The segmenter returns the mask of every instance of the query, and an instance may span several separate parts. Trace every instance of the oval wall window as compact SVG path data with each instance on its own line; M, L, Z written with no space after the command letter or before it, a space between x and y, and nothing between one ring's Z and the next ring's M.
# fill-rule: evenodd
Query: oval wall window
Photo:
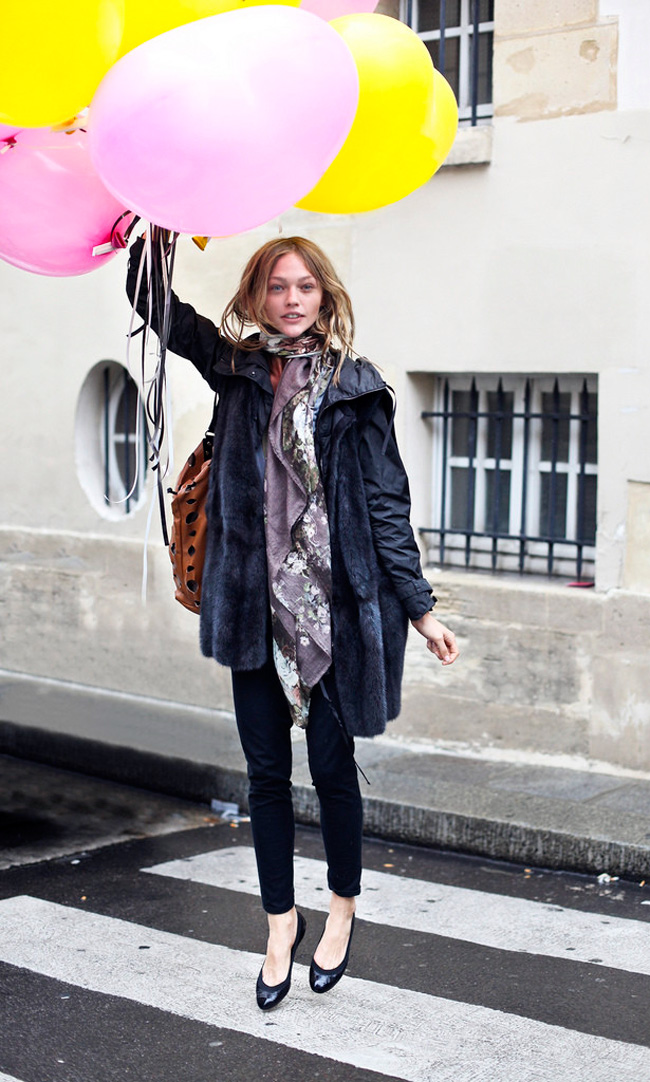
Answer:
M108 359L95 365L87 375L78 398L75 425L75 450L77 469L80 482L93 507L105 518L120 519L136 510L146 502L146 485L147 452L144 413L138 387L124 366Z

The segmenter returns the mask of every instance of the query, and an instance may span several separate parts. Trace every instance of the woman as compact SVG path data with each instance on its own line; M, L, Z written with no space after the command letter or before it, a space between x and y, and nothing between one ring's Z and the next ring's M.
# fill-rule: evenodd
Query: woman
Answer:
M305 727L310 770L319 800L331 898L329 915L310 966L310 987L318 993L329 991L347 968L361 874L362 809L354 753L354 736L377 736L398 713L408 620L426 640L428 649L447 666L459 656L454 635L431 614L435 600L421 570L419 552L409 521L409 487L394 437L392 396L378 372L366 359L352 358L353 316L350 300L326 255L308 239L281 237L264 245L251 258L219 328L172 295L169 350L191 360L218 396L208 510L208 538L202 588L200 635L202 652L231 668L235 711L250 782L249 807L263 903L269 927L266 958L257 982L257 1003L264 1011L279 1004L289 990L294 957L305 930L304 918L295 909L293 882L294 819L291 798L291 725ZM144 244L141 240L132 247L127 290L133 302ZM139 296L138 311L146 315L146 297ZM260 332L243 336L253 326Z

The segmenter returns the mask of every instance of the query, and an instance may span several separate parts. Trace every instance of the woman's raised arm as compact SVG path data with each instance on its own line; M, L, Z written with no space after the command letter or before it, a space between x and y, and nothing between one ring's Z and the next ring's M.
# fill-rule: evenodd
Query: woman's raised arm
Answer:
M182 302L172 291L171 298L170 329L168 347L170 351L191 361L213 389L216 389L214 366L222 356L230 357L233 348L222 339L214 322L196 312L190 304ZM130 303L134 303L138 274L145 242L144 238L138 238L130 248L126 288ZM147 268L145 263L137 303L137 312L145 321L150 317L147 292ZM151 327L159 335L162 315L153 306L151 313Z

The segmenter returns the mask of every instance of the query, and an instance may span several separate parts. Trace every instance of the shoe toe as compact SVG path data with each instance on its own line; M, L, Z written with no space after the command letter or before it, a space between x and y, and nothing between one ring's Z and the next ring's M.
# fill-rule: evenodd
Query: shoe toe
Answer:
M310 966L309 977L310 986L313 992L319 993L323 993L328 991L338 983L346 971L349 961L350 951L355 922L355 918L353 915L346 952L343 960L340 965L330 970L324 970L312 959Z
M291 986L292 969L297 949L305 934L306 924L304 917L298 911L297 918L297 931L295 940L291 950L289 972L285 980L274 986L269 986L264 982L261 969L257 979L256 992L257 1005L261 1010L266 1011L276 1007L286 996Z
M262 1010L269 1010L275 1007L284 999L288 992L290 987L290 977L276 986L269 986L265 984L262 978L261 970L257 980L256 993L257 1005Z

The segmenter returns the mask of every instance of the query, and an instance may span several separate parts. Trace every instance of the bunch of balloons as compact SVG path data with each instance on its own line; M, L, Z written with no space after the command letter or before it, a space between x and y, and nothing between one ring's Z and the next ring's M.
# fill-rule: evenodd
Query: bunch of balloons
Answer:
M32 0L29 5L6 5L0 20L3 40L11 42L0 67L0 258L28 270L49 275L80 275L102 264L122 242L114 223L131 212L174 232L221 237L254 228L295 205L311 211L338 214L368 211L395 202L427 181L447 157L457 131L458 113L453 93L415 33L394 18L373 14L374 0L68 0Z

